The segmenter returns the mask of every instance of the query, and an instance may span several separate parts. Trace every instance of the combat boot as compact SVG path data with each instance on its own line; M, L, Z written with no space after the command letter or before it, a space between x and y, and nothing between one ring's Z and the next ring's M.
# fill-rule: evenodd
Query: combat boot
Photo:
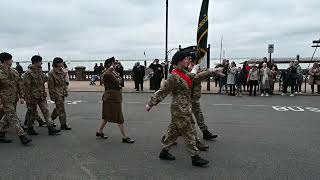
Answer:
M49 136L56 135L58 135L61 130L58 130L51 126L48 126L48 132Z
M175 157L171 154L167 151L169 150L165 150L163 149L160 153L159 158L163 160L165 160L174 161L175 159Z
M39 123L39 127L44 127L48 124L40 119L38 122Z
M61 126L61 130L71 130L72 128L67 126L66 124L62 125Z
M200 156L196 155L191 157L192 161L192 165L195 166L200 167L204 167L209 164L209 161L201 158Z
M197 141L196 143L196 147L201 151L207 151L209 149L209 145L205 144L200 141Z
M29 127L27 130L27 134L30 135L34 135L35 136L40 134L36 132L33 127Z
M20 137L19 135L19 138L21 142L23 145L28 145L31 141L32 143L32 139L30 139L26 136L25 135L21 135Z
M5 132L1 132L0 135L0 143L10 143L13 141L11 140L6 137L6 133Z
M208 130L204 130L203 133L203 139L208 140L212 140L218 137L218 135L214 135L210 132Z

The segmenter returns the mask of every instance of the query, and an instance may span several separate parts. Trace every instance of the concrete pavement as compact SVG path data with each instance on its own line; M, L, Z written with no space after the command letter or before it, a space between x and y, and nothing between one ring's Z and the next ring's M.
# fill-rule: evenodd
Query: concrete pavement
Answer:
M169 104L171 98L168 98L149 113L144 112L145 103L151 94L124 94L124 112L126 125L132 138L136 139L136 143L131 145L121 143L120 132L116 125L110 123L104 132L109 136L108 140L95 139L95 131L100 123L101 105L101 93L96 92L86 93L71 93L66 105L68 116L68 121L74 129L55 137L48 137L45 128L37 128L41 135L33 138L33 145L29 147L22 147L12 133L8 134L10 138L14 138L14 143L8 145L0 144L0 179L55 179L92 179L141 180L158 179L169 180L182 179L186 180L201 179L205 180L218 179L236 180L285 179L304 179L313 180L320 179L320 132L319 128L320 102L314 101L314 97L245 97L241 98L225 96L204 95L202 99L202 105L207 124L212 131L220 135L216 141L207 142L210 146L210 151L200 154L211 161L210 167L203 169L193 167L189 156L181 138L178 141L178 146L173 148L171 152L176 156L177 160L173 162L160 161L158 157L161 147L160 140L170 121ZM19 117L23 117L26 109L23 105L18 106ZM50 111L54 105L49 103Z
M74 92L102 92L104 91L104 87L99 85L99 82L96 82L97 86L89 86L89 82L87 81L71 81L69 87L69 91ZM217 94L220 88L215 86L215 82L211 82L210 85L210 91L207 91L207 82L202 82L202 93L207 94ZM134 88L134 82L132 81L125 81L125 87L123 88L123 92L126 93L137 93L135 89ZM150 81L145 81L144 86L144 92L142 93L150 93L155 92L149 90L150 85ZM316 96L319 94L311 94L311 90L310 85L307 85L307 93L304 93L301 95ZM279 86L277 83L275 86L275 95L276 93L278 95L282 93L279 91ZM304 92L304 84L302 87L302 91Z

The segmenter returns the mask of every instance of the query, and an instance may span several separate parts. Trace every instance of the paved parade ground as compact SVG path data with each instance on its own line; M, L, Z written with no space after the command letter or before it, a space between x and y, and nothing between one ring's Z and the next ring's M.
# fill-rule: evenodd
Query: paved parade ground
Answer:
M315 180L320 178L320 102L318 97L283 97L279 96L269 97L244 97L240 98L221 95L204 95L202 99L202 106L209 129L220 135L216 141L207 142L210 146L209 151L200 155L210 160L210 168L196 168L191 165L191 161L181 137L178 141L178 145L170 152L176 156L176 161L170 162L159 160L158 155L161 149L161 138L169 124L170 120L169 106L170 98L168 98L149 113L145 113L145 103L149 98L151 94L145 93L124 93L124 109L125 121L131 137L136 140L135 144L122 144L119 130L115 124L110 124L104 131L110 138L106 140L96 139L95 132L100 122L101 106L101 93L94 92L70 93L66 107L69 123L74 130L68 132L64 131L60 136L49 137L45 128L37 128L41 135L33 138L32 147L23 147L12 132L7 135L15 141L11 144L0 144L0 179L8 180L13 179L17 180L50 179L56 180L63 179L85 180L94 179L123 180L121 179L136 180L150 179L177 180L197 179L206 180L217 179L233 180L286 179L291 180L298 179ZM18 110L20 118L24 117L26 109L24 105L19 105ZM50 111L54 107L50 102Z

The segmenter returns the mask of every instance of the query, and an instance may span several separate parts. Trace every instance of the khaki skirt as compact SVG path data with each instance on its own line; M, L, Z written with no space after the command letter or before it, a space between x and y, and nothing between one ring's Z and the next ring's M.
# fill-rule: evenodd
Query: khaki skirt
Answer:
M105 92L102 99L103 100L102 113L102 119L108 122L120 124L124 124L124 120L122 110L122 98L120 99L118 93L110 92L112 93ZM114 99L114 98L118 96L118 98ZM119 92L120 94L121 97L121 92Z

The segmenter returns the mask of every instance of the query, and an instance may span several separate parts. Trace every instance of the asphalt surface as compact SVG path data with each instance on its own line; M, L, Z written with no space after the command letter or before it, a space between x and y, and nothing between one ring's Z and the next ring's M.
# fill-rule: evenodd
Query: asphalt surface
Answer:
M211 163L209 168L196 168L191 165L191 160L185 148L182 138L178 139L178 145L170 151L176 156L176 161L168 162L159 160L158 155L161 149L160 139L166 130L170 121L169 104L171 98L168 98L149 113L144 112L145 103L152 94L124 94L124 110L125 120L130 136L136 140L135 144L130 145L121 143L121 137L117 125L110 123L104 132L110 138L106 140L96 139L95 132L100 123L101 105L101 93L71 93L67 105L68 121L74 130L68 132L64 131L60 136L49 137L45 128L37 128L41 135L33 138L32 147L22 147L12 131L7 136L15 141L11 144L0 144L0 180L21 179L25 180L32 179L73 179L77 180L98 179L125 179L136 180L162 179L166 180L187 179L219 179L234 180L285 179L291 180L298 179L320 179L320 108L319 97L244 97L240 98L220 95L204 95L202 99L202 105L207 124L212 131L220 135L216 141L207 142L210 146L210 150L200 154L205 158L209 159ZM24 118L25 106L19 105L18 109L19 117ZM54 107L50 103L50 111ZM286 106L283 108L272 106Z

